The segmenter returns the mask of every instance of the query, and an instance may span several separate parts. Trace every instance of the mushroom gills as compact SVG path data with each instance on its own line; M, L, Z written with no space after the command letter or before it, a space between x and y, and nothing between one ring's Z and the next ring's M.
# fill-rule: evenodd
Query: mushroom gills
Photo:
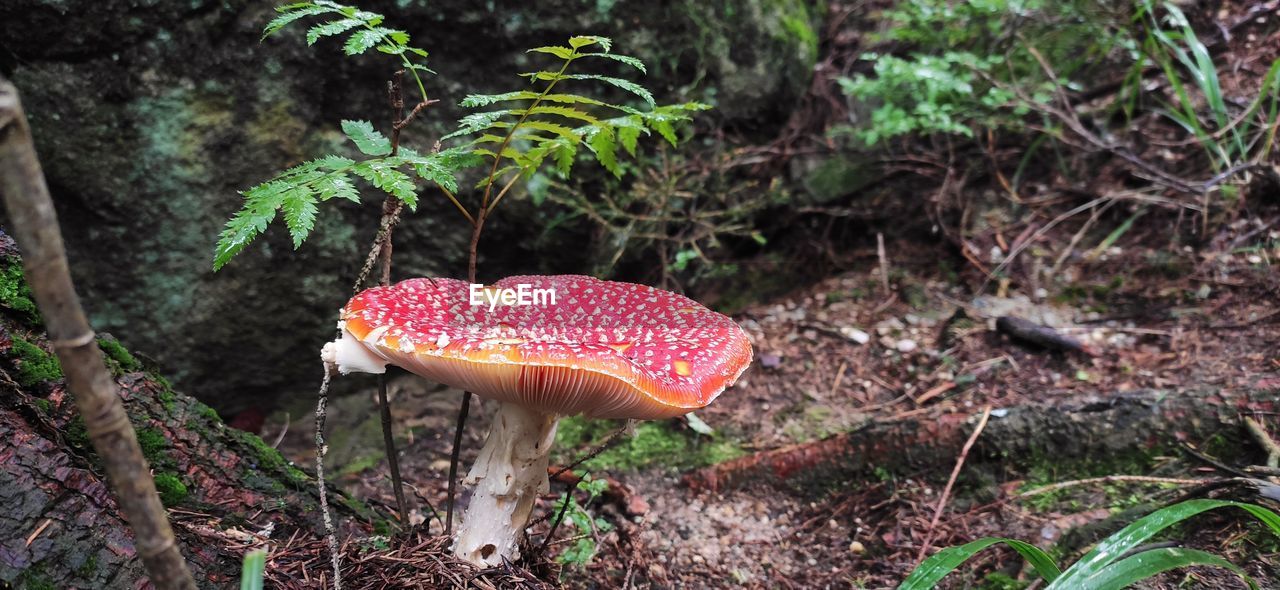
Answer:
M501 402L493 416L486 442L464 482L475 487L468 507L462 519L454 547L454 555L483 567L495 566L520 558L519 547L538 496L549 492L548 470L549 450L554 441L558 417L529 409L517 404Z

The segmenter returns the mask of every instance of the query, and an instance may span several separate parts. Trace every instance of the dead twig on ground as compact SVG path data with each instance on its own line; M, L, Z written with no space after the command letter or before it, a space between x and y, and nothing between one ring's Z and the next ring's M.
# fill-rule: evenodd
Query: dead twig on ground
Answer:
M926 554L931 546L936 528L948 501L952 490L969 452L986 426L992 413L992 408L989 404L984 409L978 423L973 432L962 448L953 470L936 506L935 511L927 532L916 559L917 564L923 561Z
M1098 484L1117 483L1125 483L1155 485L1200 485L1207 482L1202 479L1174 478L1128 475L1110 475L1099 477L1082 479L1059 482L1042 486L1017 494L1015 498L1020 499L1052 492L1072 487L1089 486Z

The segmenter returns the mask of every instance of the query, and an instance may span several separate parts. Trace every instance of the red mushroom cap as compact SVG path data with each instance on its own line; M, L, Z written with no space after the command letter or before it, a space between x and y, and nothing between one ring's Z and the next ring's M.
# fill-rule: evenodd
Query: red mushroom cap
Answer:
M558 276L513 276L484 288L492 295L527 284L529 291L548 289L555 293L554 303L519 305L471 305L470 284L454 279L410 279L391 286L371 288L355 296L342 311L343 326L353 337L390 362L419 375L493 399L519 404L545 413L568 416L583 413L591 417L649 419L677 416L708 405L750 365L753 351L743 330L732 320L681 295L638 284L604 281L586 276L562 275Z

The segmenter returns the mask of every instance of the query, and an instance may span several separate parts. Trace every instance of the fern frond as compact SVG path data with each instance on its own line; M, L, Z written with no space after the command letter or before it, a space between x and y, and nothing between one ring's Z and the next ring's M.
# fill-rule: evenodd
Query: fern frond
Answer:
M414 184L410 177L396 169L397 165L403 163L402 158L385 158L361 162L352 167L351 171L367 181L375 187L401 200L412 210L416 210L417 202L417 196Z
M579 55L585 57L595 57L608 59L620 62L630 66L638 70L643 74L647 74L647 69L643 62L636 58L629 56L607 53L583 53Z
M624 79L608 76L593 74L563 74L560 79L600 81L636 95L646 102L651 107L657 106L654 98L648 90L637 84Z
M381 156L390 154L392 150L391 141L376 130L370 122L359 120L343 120L340 125L343 131L362 153L373 156Z
M576 50L595 44L599 44L604 51L607 52L611 51L612 41L610 38L598 36L574 36L569 39L569 45Z
M337 35L348 31L363 24L363 21L353 18L347 18L316 25L309 29L306 36L307 45L313 45L322 37Z
M281 209L284 214L285 221L296 250L302 244L314 227L317 210L315 194L304 185L299 185L281 194Z

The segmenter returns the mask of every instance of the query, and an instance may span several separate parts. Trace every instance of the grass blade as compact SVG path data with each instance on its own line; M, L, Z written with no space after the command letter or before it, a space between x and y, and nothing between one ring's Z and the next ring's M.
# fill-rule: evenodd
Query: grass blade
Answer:
M1073 587L1082 590L1106 590L1122 588L1165 571L1195 565L1205 565L1226 569L1240 576L1253 590L1257 590L1257 585L1241 568L1218 556L1199 550L1180 548L1160 548L1141 552L1109 565L1096 573L1080 585Z
M930 590L944 577L956 569L971 557L991 546L1003 543L1014 549L1034 567L1040 576L1051 582L1058 578L1061 573L1050 557L1045 552L1034 546L1014 539L989 537L974 541L967 544L942 550L927 559L899 586L898 590Z
M267 554L266 550L255 550L245 555L243 562L240 590L263 590L263 579Z
M1157 533L1166 528L1206 511L1223 507L1238 507L1251 513L1280 535L1280 516L1269 510L1258 506L1227 501L1201 499L1187 501L1161 509L1142 518L1102 541L1097 546L1069 568L1050 588L1057 589L1079 588L1118 558L1146 541Z

